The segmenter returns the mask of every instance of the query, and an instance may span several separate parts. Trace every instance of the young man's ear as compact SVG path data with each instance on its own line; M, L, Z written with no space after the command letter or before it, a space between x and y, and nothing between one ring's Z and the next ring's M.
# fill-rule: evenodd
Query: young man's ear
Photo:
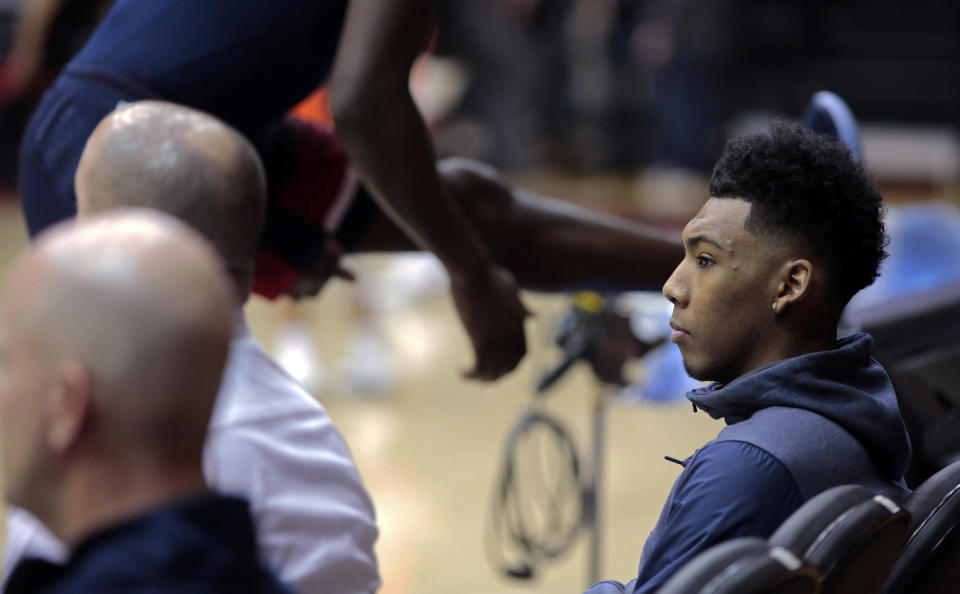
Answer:
M76 442L88 420L93 406L93 378L86 366L75 360L67 360L60 365L56 372L56 379L47 402L47 445L56 455L61 455L70 449Z
M811 293L814 268L811 262L805 259L800 259L785 263L781 271L781 279L773 306L774 312L781 313L792 305L801 301Z

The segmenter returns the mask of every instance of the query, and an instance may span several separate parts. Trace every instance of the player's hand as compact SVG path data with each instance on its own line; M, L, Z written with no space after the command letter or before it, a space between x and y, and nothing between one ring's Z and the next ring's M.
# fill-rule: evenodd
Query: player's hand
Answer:
M493 381L512 371L526 354L524 320L530 315L519 298L517 285L509 272L497 266L493 266L471 278L459 278L452 274L451 290L458 313L471 341L475 355L475 364L473 368L463 373L464 377L484 381Z
M342 267L340 261L344 253L342 246L334 237L328 236L325 242L322 256L315 262L312 269L304 272L287 293L291 297L297 300L318 295L328 281L335 277L351 282L355 280L353 273Z

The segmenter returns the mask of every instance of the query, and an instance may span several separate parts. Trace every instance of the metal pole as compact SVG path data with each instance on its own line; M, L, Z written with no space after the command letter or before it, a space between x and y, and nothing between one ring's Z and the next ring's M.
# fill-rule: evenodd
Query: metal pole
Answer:
M598 381L598 388L594 404L592 424L592 456L590 474L591 479L585 491L585 503L584 508L586 525L590 531L590 547L588 555L588 587L601 580L601 571L602 533L601 526L601 505L605 435L606 386Z

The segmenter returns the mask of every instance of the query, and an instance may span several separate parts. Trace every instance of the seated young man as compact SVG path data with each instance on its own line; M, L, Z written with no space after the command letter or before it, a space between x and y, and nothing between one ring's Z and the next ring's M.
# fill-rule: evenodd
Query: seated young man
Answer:
M801 504L826 489L843 484L860 484L901 502L909 493L902 478L910 457L910 443L890 379L870 354L871 337L861 333L837 339L837 326L842 309L853 295L873 282L886 252L881 197L865 171L839 143L796 126L776 124L769 131L729 141L715 168L710 188L711 197L682 233L686 256L662 289L673 305L671 341L679 346L687 371L693 378L715 382L687 394L695 408L727 423L717 437L689 457L642 552L638 577L625 586L615 582L598 583L589 592L654 592L682 565L711 546L741 536L767 537Z

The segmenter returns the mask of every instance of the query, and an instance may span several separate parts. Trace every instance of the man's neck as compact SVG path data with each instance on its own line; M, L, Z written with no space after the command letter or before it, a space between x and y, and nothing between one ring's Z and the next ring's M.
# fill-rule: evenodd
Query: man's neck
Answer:
M138 464L126 469L115 464L102 464L76 469L64 483L58 498L61 504L55 517L46 522L54 534L72 548L84 539L104 529L148 512L167 503L204 491L206 487L201 467L179 467L169 466L161 468Z

